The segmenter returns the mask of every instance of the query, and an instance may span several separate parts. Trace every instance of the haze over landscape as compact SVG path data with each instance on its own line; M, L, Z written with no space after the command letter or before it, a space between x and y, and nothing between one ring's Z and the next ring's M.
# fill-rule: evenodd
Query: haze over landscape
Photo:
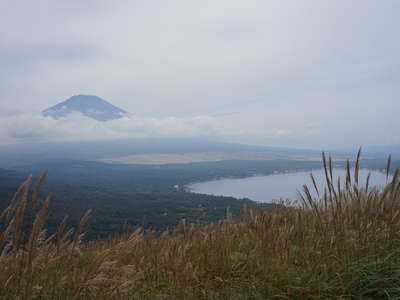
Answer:
M313 0L129 1L88 0L52 1L19 1L1 0L0 6L0 68L0 299L379 299L400 299L400 134L397 126L400 109L400 2L396 0L317 1Z

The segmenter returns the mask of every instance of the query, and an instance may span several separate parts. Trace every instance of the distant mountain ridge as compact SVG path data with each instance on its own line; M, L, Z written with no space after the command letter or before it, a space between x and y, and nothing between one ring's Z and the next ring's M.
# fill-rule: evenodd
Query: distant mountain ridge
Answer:
M43 111L42 110L42 115L56 119L64 118L73 113L77 112L82 114L90 118L94 119L98 121L106 121L118 119L123 117L129 115L128 112L111 104L105 100L98 97L94 95L75 95L64 101Z

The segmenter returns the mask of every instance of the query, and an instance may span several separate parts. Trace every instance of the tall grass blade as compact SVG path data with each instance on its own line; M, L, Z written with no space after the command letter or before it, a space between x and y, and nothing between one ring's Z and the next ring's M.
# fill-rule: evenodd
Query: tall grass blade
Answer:
M31 201L31 208L29 214L32 217L35 211L38 197L41 189L45 181L48 176L48 171L46 170L41 176L38 182L35 186L32 196Z
M358 151L356 160L355 167L354 176L356 185L358 186L359 182L359 178L360 162L362 148L360 147Z
M388 158L387 164L386 167L386 182L387 184L388 180L390 172L391 165L392 159L392 155L390 154Z
M315 178L313 174L311 173L310 172L310 176L315 190L317 194L319 199L320 199L320 195L319 190L317 186Z

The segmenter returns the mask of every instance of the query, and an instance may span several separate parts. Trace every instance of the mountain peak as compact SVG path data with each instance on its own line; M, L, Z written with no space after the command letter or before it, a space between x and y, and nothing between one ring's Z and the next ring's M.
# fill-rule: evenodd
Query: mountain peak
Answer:
M51 117L55 119L59 119L64 118L71 114L75 112L81 113L87 117L94 119L98 121L105 121L119 119L129 114L126 111L115 106L111 104L105 100L97 96L93 95L75 95L56 105L46 109L41 113L45 116Z

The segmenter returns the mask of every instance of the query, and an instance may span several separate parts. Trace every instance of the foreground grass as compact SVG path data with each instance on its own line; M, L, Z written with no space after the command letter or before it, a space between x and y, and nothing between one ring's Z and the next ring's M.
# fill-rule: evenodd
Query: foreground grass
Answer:
M58 231L54 236L46 237L43 227L49 200L44 201L32 224L30 232L22 234L22 222L36 211L37 196L45 174L36 187L28 206L29 180L23 184L9 206L0 216L1 223L0 232L0 298L5 299L400 299L400 194L399 171L395 173L391 182L382 190L358 185L359 158L356 164L354 174L350 174L350 167L343 185L334 185L330 160L324 159L327 182L326 191L317 191L320 199L313 199L309 188L305 186L302 206L272 211L247 211L243 219L238 221L227 219L217 224L205 226L187 226L183 221L178 228L159 235L154 232L143 233L139 228L131 234L85 244L80 241L89 213L84 216L76 231L66 231L66 218L61 222Z

